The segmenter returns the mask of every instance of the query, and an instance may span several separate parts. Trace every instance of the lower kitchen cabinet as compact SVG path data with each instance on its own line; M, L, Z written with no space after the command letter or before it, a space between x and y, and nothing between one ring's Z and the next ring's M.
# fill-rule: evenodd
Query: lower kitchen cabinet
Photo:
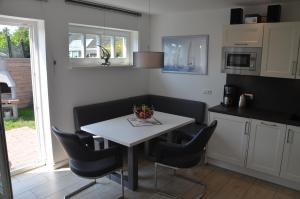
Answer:
M207 156L214 159L219 160L236 165L241 166L245 166L246 155L248 144L248 138L247 134L250 124L250 120L245 118L215 113L210 113L210 121L217 120L218 122L217 127L208 144Z
M300 127L290 126L283 124L253 119L234 116L220 113L210 112L209 117L209 121L218 120L218 125L208 144L207 153L208 162L216 165L259 178L300 190Z
M279 176L280 172L282 158L284 146L286 127L286 125L276 123L257 120L252 120L251 125L248 154L247 157L247 168L251 169L272 175Z
M300 127L288 126L287 129L287 133L285 143L283 159L281 173L281 177L291 180L295 181L300 182Z

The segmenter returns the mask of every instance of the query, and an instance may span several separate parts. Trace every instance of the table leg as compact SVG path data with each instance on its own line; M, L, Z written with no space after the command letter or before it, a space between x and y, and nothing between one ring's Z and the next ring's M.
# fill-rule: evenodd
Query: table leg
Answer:
M144 152L146 157L150 155L150 141L146 141L144 144Z
M124 185L129 189L133 191L137 190L138 186L138 162L137 147L135 146L133 147L129 147L128 150L128 175L126 176L124 176ZM121 183L121 177L118 173L114 173L109 176L110 179L118 183Z
M138 161L137 146L133 146L128 148L128 188L132 190L136 190L138 187Z

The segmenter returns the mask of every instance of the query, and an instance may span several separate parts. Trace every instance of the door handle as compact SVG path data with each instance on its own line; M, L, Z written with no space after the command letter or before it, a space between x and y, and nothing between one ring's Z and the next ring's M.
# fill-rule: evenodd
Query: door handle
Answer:
M277 126L276 124L270 124L263 122L260 123L263 125L274 127L278 127Z

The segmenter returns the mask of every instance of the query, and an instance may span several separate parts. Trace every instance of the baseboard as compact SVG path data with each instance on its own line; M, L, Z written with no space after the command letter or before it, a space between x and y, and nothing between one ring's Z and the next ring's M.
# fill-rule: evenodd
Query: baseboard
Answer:
M69 160L67 159L57 162L56 161L52 167L53 169L57 169L67 166L69 164Z
M250 176L266 181L283 186L293 189L298 190L300 190L300 183L299 183L284 179L280 177L273 176L260 172L256 171L246 168L241 167L227 163L217 160L209 158L207 158L208 165L209 164L214 165L219 167L233 171L246 175Z

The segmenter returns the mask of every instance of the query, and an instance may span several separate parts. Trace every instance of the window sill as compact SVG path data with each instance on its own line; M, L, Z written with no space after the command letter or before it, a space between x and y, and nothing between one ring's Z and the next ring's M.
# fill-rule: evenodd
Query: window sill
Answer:
M70 64L69 69L134 69L136 68L132 65L112 65L108 66L98 65L93 65L77 64Z

